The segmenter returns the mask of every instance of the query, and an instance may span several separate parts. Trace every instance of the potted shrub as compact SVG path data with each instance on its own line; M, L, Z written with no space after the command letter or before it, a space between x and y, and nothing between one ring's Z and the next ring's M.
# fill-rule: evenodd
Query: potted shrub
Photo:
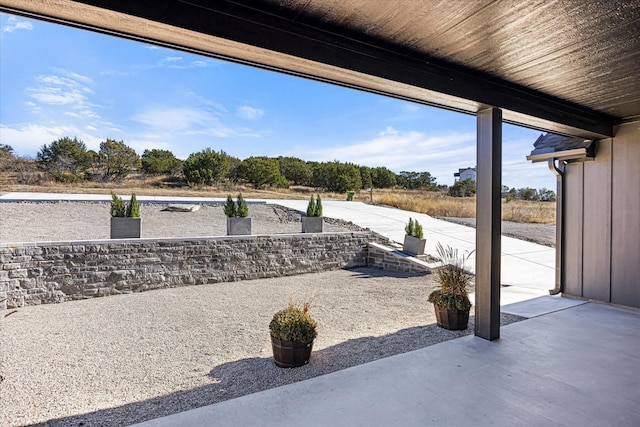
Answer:
M459 257L458 250L449 246L445 249L439 242L436 249L443 264L440 268L434 269L435 279L439 287L429 295L428 301L434 304L434 307L438 326L451 330L463 330L467 328L471 303L468 296L468 289L472 275L464 269L464 263L474 251L465 256Z
M422 227L417 220L410 218L408 223L405 227L405 237L403 245L403 251L412 255L423 255L425 250L426 241L423 237L423 231Z
M305 302L302 307L296 305L290 302L286 308L275 313L269 325L274 359L276 366L284 368L292 368L302 366L308 363L312 352L313 341L317 335L317 324L311 317L308 312L310 306L310 302Z
M141 230L140 207L135 194L132 194L129 204L125 205L124 200L112 192L112 198L110 210L111 216L110 239L133 238L140 238L141 234Z
M306 215L301 217L302 223L302 233L321 233L323 230L322 203L320 196L318 194L315 202L313 195L312 195L308 204Z
M237 203L235 203L230 195L228 195L224 208L224 212L227 217L227 235L251 235L251 218L248 217L248 207L241 193L239 193L237 199Z

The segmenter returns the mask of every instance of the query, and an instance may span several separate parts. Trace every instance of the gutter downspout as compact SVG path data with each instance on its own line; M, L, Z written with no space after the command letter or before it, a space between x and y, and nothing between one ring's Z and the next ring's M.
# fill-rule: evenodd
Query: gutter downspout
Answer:
M548 161L548 168L556 175L557 181L556 210L556 246L555 244L556 254L555 283L555 288L550 290L549 291L550 295L555 295L561 293L563 290L562 270L563 262L563 236L564 232L563 215L564 210L563 191L564 184L563 179L565 171L564 170L564 166L566 163L561 160L559 162L560 167L556 166L556 159L551 157Z

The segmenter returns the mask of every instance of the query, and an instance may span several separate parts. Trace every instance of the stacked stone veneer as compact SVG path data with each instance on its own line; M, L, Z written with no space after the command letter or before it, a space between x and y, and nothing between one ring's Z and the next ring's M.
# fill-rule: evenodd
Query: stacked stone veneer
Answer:
M389 271L403 272L408 273L427 274L431 272L429 264L417 258L403 252L375 242L369 242L368 247L367 264L369 266Z
M0 245L0 300L6 298L5 308L19 307L23 305L58 302L161 288L283 276L367 265L367 246L370 236L368 232L336 233L254 236L245 236L180 239L149 239L59 242L53 243L7 244Z

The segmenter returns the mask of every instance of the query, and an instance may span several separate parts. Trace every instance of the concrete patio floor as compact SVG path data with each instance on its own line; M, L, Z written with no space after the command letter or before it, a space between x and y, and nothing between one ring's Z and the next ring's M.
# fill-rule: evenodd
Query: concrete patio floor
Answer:
M640 420L640 312L602 304L546 296L504 307L505 311L535 316L502 328L500 340L490 342L472 335L407 353L382 359L323 376L139 424L140 427L187 426L429 426L639 426Z

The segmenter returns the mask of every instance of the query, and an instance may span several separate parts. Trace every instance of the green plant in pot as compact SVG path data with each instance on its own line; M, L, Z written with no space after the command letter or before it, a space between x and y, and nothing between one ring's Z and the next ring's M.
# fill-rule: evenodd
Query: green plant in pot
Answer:
M472 276L463 266L473 252L460 256L458 250L449 246L443 247L439 242L436 247L437 253L441 260L443 265L433 271L438 288L429 295L428 301L434 304L437 322L438 326L451 330L463 330L467 328L471 303L468 296L468 291Z
M314 198L312 194L307 207L306 216L301 217L302 225L302 233L321 233L323 230L323 212L322 201L319 193L314 201Z
M110 207L111 221L111 230L110 239L127 238L140 238L141 232L140 206L136 199L136 195L132 194L128 205L118 196L112 192L112 198Z
M240 192L237 197L237 202L234 202L232 197L228 194L224 208L224 212L227 217L227 235L251 235L251 218L247 217L249 213L247 203Z
M286 368L290 368L302 366L308 363L312 352L313 341L317 335L317 324L309 314L310 302L305 302L301 307L289 301L288 307L275 313L269 325L271 337L274 359L276 366Z
M408 223L405 227L405 237L403 245L403 251L412 255L423 255L425 251L426 239L422 236L424 236L422 225L416 220L410 217Z

